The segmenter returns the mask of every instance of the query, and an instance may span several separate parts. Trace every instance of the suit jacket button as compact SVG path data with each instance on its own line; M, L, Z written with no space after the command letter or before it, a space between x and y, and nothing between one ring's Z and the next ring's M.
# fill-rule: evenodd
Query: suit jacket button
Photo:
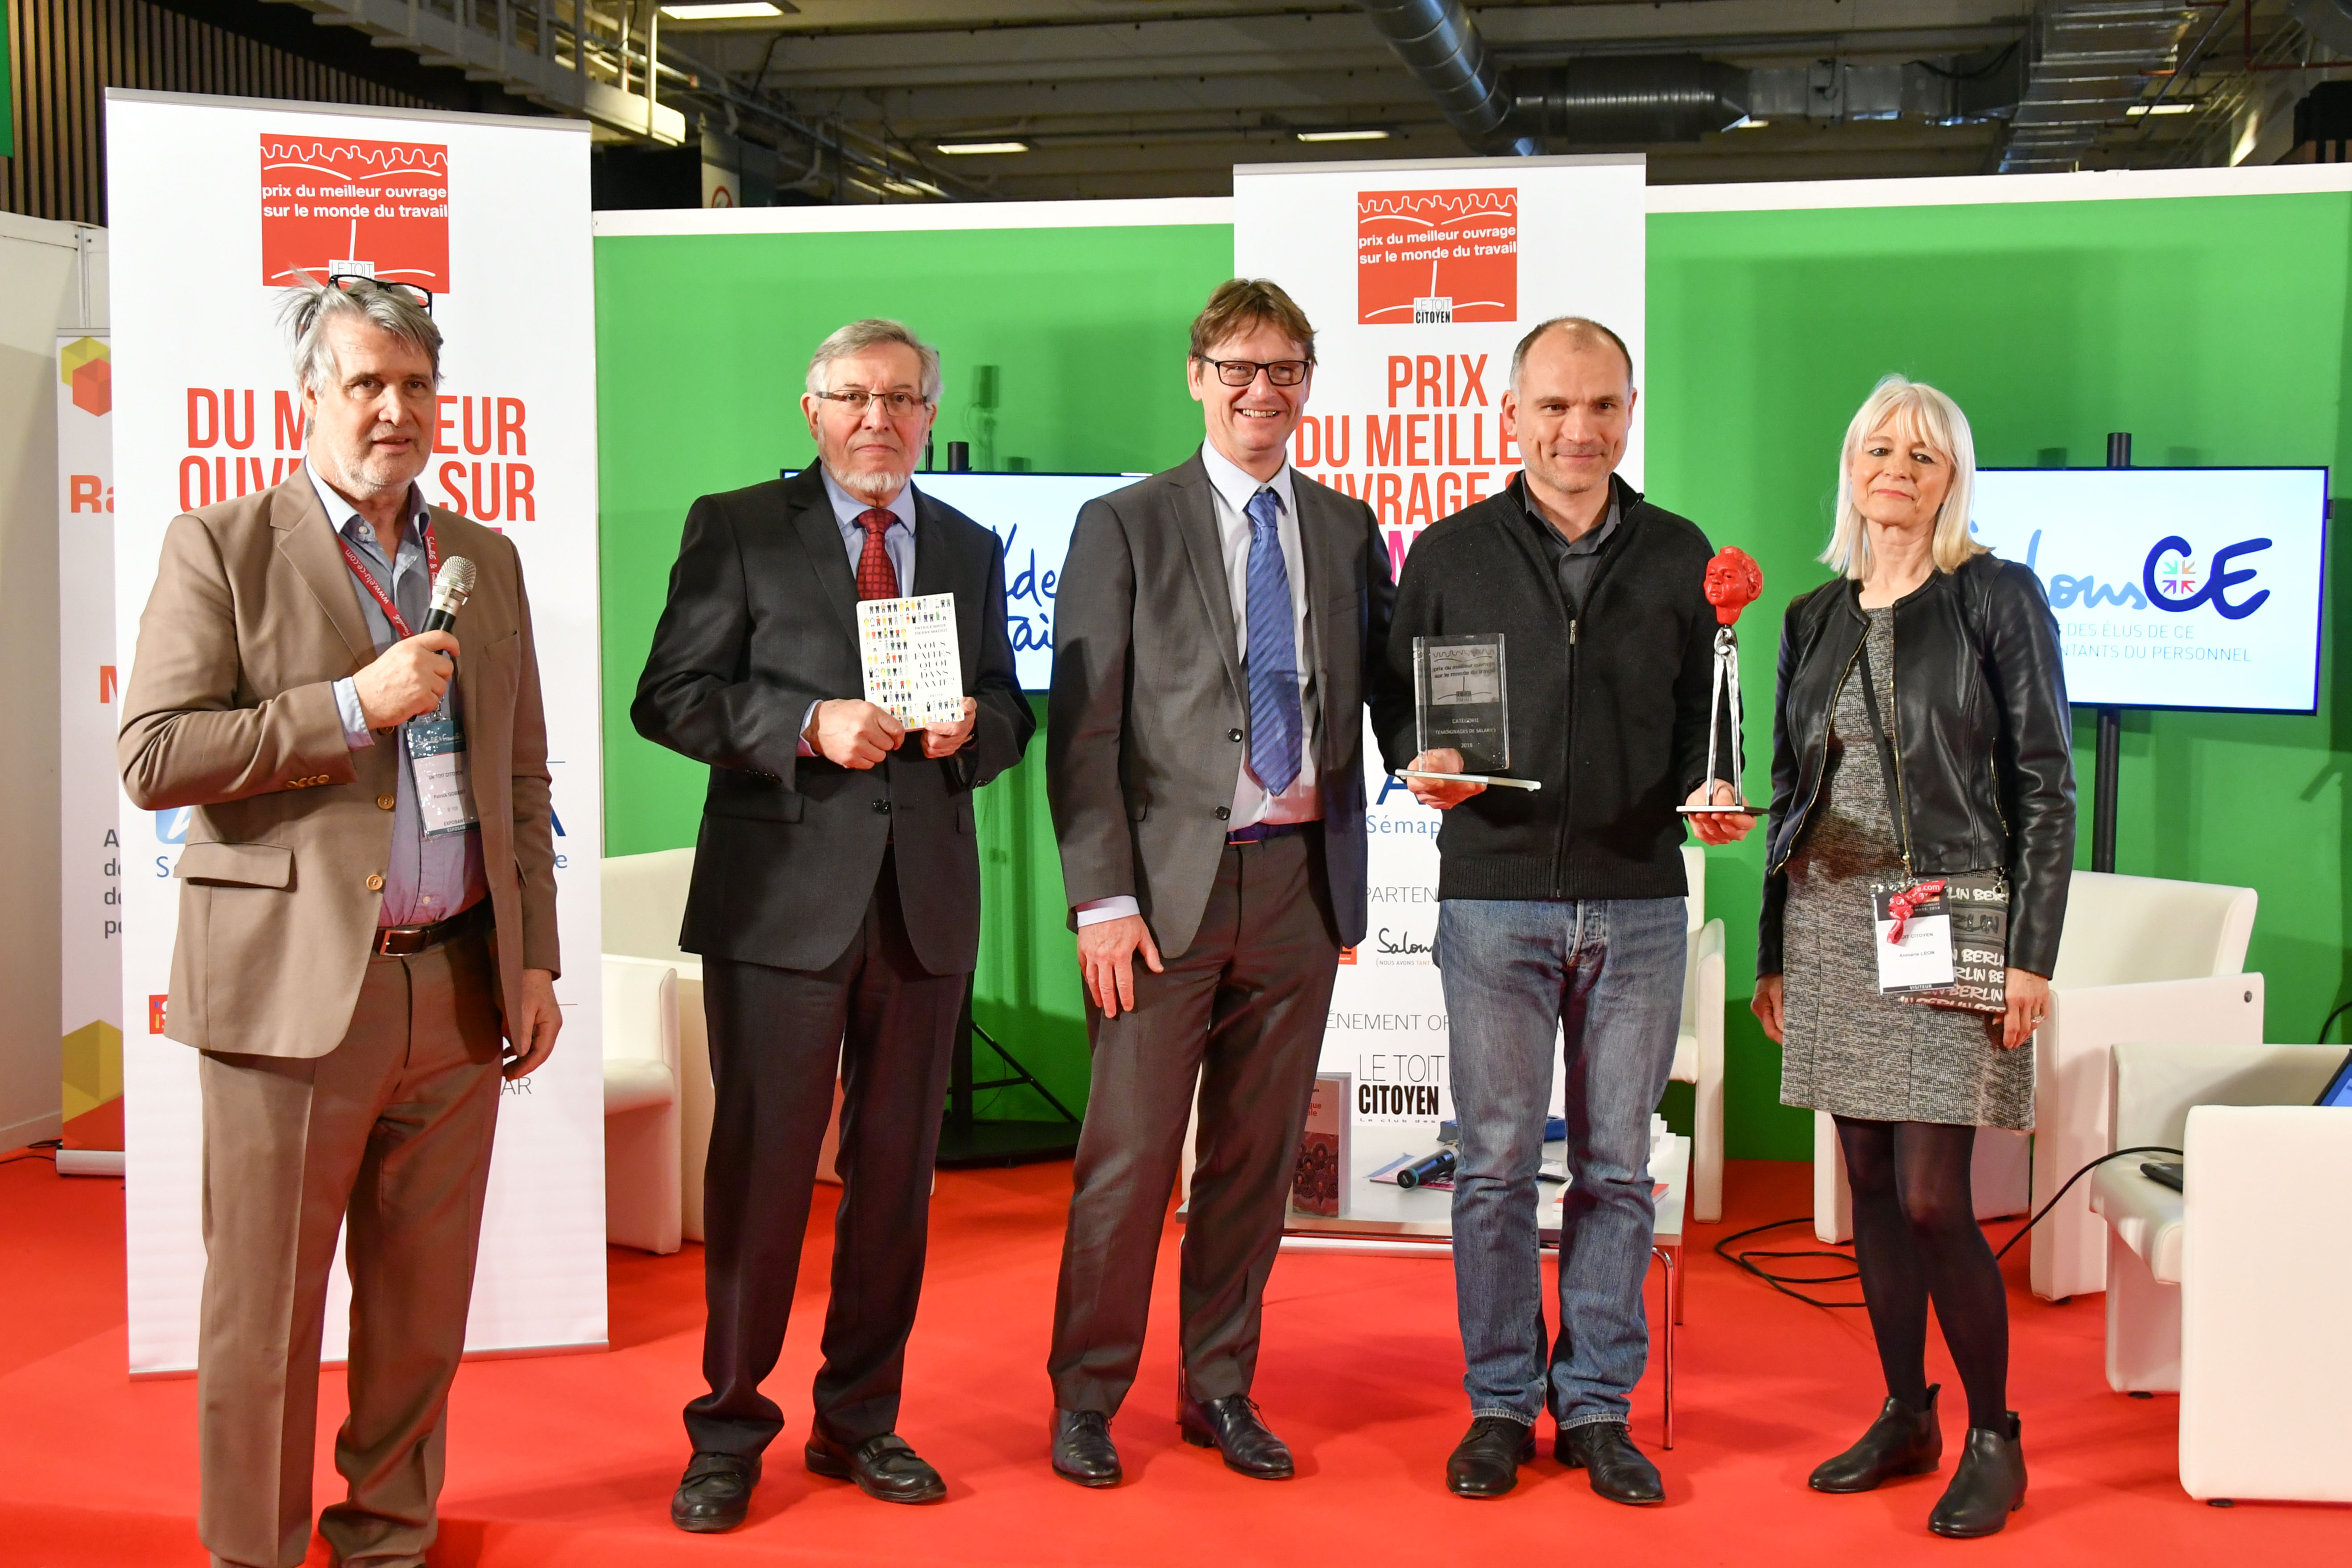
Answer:
M1229 820L1232 812L1228 806L1221 805L1214 809L1214 816L1217 820L1223 821Z
M376 802L380 809L390 811L395 808L396 800L394 795L387 794L378 795Z
M384 884L384 877L379 873L372 873L365 879L365 885L368 890L374 892L381 891Z
M1239 742L1244 740L1244 731L1239 728L1233 728L1228 731L1228 741L1235 742Z
M887 815L892 811L892 803L887 799L877 799L872 802L872 809L877 813Z

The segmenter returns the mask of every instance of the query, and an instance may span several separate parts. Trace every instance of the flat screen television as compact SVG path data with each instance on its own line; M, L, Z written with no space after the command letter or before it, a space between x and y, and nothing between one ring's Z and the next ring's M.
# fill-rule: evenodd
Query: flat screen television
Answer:
M1054 613L1059 577L1077 513L1085 501L1134 483L1140 475L930 472L914 475L915 487L992 529L1005 543L1009 628L1023 689L1040 692L1050 688Z
M1979 542L2036 572L2059 621L2069 700L2080 706L2223 710L2294 713L2316 712L2325 571L2327 471L2325 468L1980 469L1976 477L1971 525Z

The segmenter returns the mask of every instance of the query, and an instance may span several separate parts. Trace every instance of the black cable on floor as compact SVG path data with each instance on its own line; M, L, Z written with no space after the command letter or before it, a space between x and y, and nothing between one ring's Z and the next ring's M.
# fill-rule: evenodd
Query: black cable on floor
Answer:
M1847 1253L1815 1249L1785 1251L1751 1249L1736 1253L1727 1250L1732 1243L1771 1230L1811 1223L1811 1216L1800 1216L1750 1227L1720 1238L1713 1247L1717 1255L1780 1293L1822 1309L1861 1308L1864 1301L1825 1300L1793 1287L1823 1285L1859 1279L1858 1269L1853 1269L1853 1259ZM1827 1260L1847 1265L1852 1271L1835 1275L1807 1276L1775 1273L1751 1259L1780 1261L1804 1259Z
M2042 1219L2048 1215L2076 1182L2100 1165L2113 1160L2129 1155L2156 1153L2181 1155L2182 1150L2163 1146L2137 1146L2116 1151L2094 1160L2076 1171L2049 1201L1996 1251L1996 1261L2002 1258Z
M62 1147L62 1139L47 1139L35 1142L26 1146L24 1151L0 1158L0 1164L37 1158L47 1157L54 1161L54 1152Z

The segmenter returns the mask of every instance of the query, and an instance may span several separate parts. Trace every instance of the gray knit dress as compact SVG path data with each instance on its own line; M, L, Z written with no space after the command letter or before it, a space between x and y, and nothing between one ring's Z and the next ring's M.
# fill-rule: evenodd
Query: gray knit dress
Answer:
M1900 851L1860 685L1858 660L1840 688L1833 712L1823 779L1812 815L1785 868L1783 1103L1857 1119L1968 1124L2028 1130L2033 1126L2033 1047L2001 1050L2000 1017L1903 1003L1877 991L1872 896L1903 882ZM1894 621L1891 608L1868 610L1867 649L1882 715L1894 719Z

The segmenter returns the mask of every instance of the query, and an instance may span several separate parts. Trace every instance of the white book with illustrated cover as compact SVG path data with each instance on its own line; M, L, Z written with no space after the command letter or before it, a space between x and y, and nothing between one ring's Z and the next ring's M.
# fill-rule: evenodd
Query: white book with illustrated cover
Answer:
M866 700L887 710L909 730L955 724L962 719L964 694L954 595L935 595L861 601L856 607Z

